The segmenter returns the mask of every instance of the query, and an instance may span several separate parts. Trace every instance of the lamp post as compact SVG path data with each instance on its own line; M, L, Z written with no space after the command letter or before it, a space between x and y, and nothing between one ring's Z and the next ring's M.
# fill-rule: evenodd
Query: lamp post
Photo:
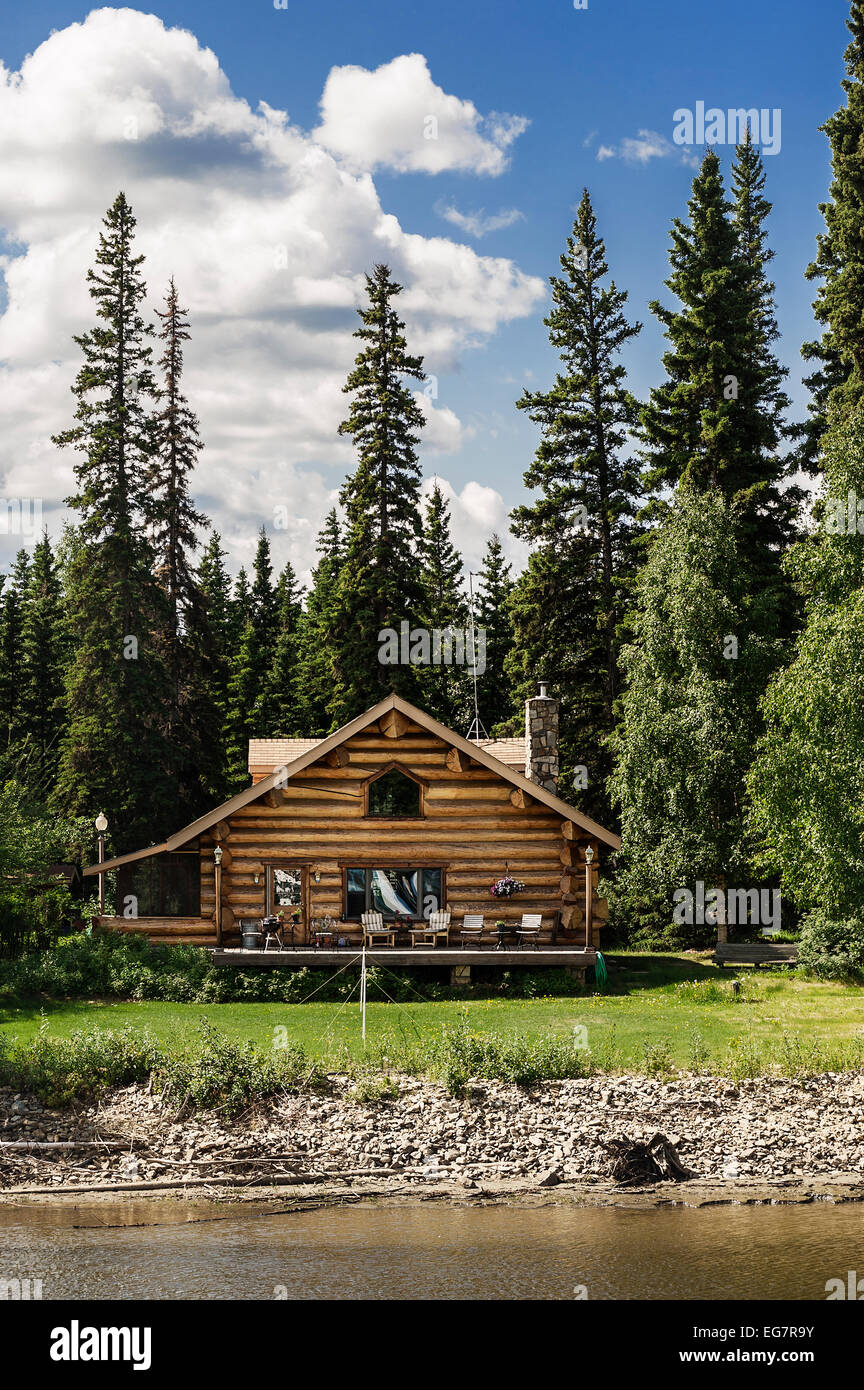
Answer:
M214 850L214 866L216 909L216 942L217 948L222 949L222 903L221 899L222 875L222 850L221 845L217 844Z
M589 844L585 850L586 879L585 884L585 909L586 931L586 948L590 949L592 945L593 892L593 884L592 865L594 857L594 847Z
M95 827L98 833L98 861L101 866L105 860L105 833L108 827L108 822L104 813L100 812L95 821ZM98 907L100 919L104 915L105 903L104 872L100 871L98 877Z

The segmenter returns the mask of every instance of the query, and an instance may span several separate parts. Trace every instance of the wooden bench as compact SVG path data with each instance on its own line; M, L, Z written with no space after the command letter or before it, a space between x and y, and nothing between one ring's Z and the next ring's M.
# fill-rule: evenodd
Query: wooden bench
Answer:
M762 964L796 964L798 957L798 946L791 943L722 943L718 942L715 947L714 960L721 968L727 965L752 965L756 967Z

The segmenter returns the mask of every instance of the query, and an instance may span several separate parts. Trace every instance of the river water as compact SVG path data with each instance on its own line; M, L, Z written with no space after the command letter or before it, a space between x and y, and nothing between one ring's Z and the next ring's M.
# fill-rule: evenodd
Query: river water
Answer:
M461 1208L432 1202L410 1207L363 1205L286 1214L259 1214L262 1208L237 1208L175 1201L18 1208L0 1205L0 1279L41 1279L43 1299L256 1299L541 1300L716 1299L825 1300L827 1281L858 1270L864 1279L864 1204L637 1210L561 1206Z

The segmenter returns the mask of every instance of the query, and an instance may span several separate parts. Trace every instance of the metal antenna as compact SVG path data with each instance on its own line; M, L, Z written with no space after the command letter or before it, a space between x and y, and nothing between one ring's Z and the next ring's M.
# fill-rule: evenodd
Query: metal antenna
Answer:
M469 606L473 686L474 718L467 735L468 740L478 742L489 740L489 734L480 720L479 713L477 682L475 632L472 574L469 570L468 574L469 588Z

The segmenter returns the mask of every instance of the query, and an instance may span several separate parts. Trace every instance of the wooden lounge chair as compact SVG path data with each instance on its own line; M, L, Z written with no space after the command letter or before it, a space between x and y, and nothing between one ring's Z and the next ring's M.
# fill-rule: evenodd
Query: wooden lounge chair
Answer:
M522 950L528 941L536 951L541 929L542 914L524 913L517 931L518 948Z
M481 946L484 929L484 918L482 914L476 915L464 915L460 932L460 939L463 950L467 943L475 943L478 947Z
M396 943L396 925L385 926L382 912L371 912L360 915L364 934L364 945L372 947L376 944L386 944L395 947Z
M431 944L436 947L441 939L445 947L449 944L449 930L451 915L449 911L440 910L431 913L427 922L422 923L411 929L412 948L418 945Z

